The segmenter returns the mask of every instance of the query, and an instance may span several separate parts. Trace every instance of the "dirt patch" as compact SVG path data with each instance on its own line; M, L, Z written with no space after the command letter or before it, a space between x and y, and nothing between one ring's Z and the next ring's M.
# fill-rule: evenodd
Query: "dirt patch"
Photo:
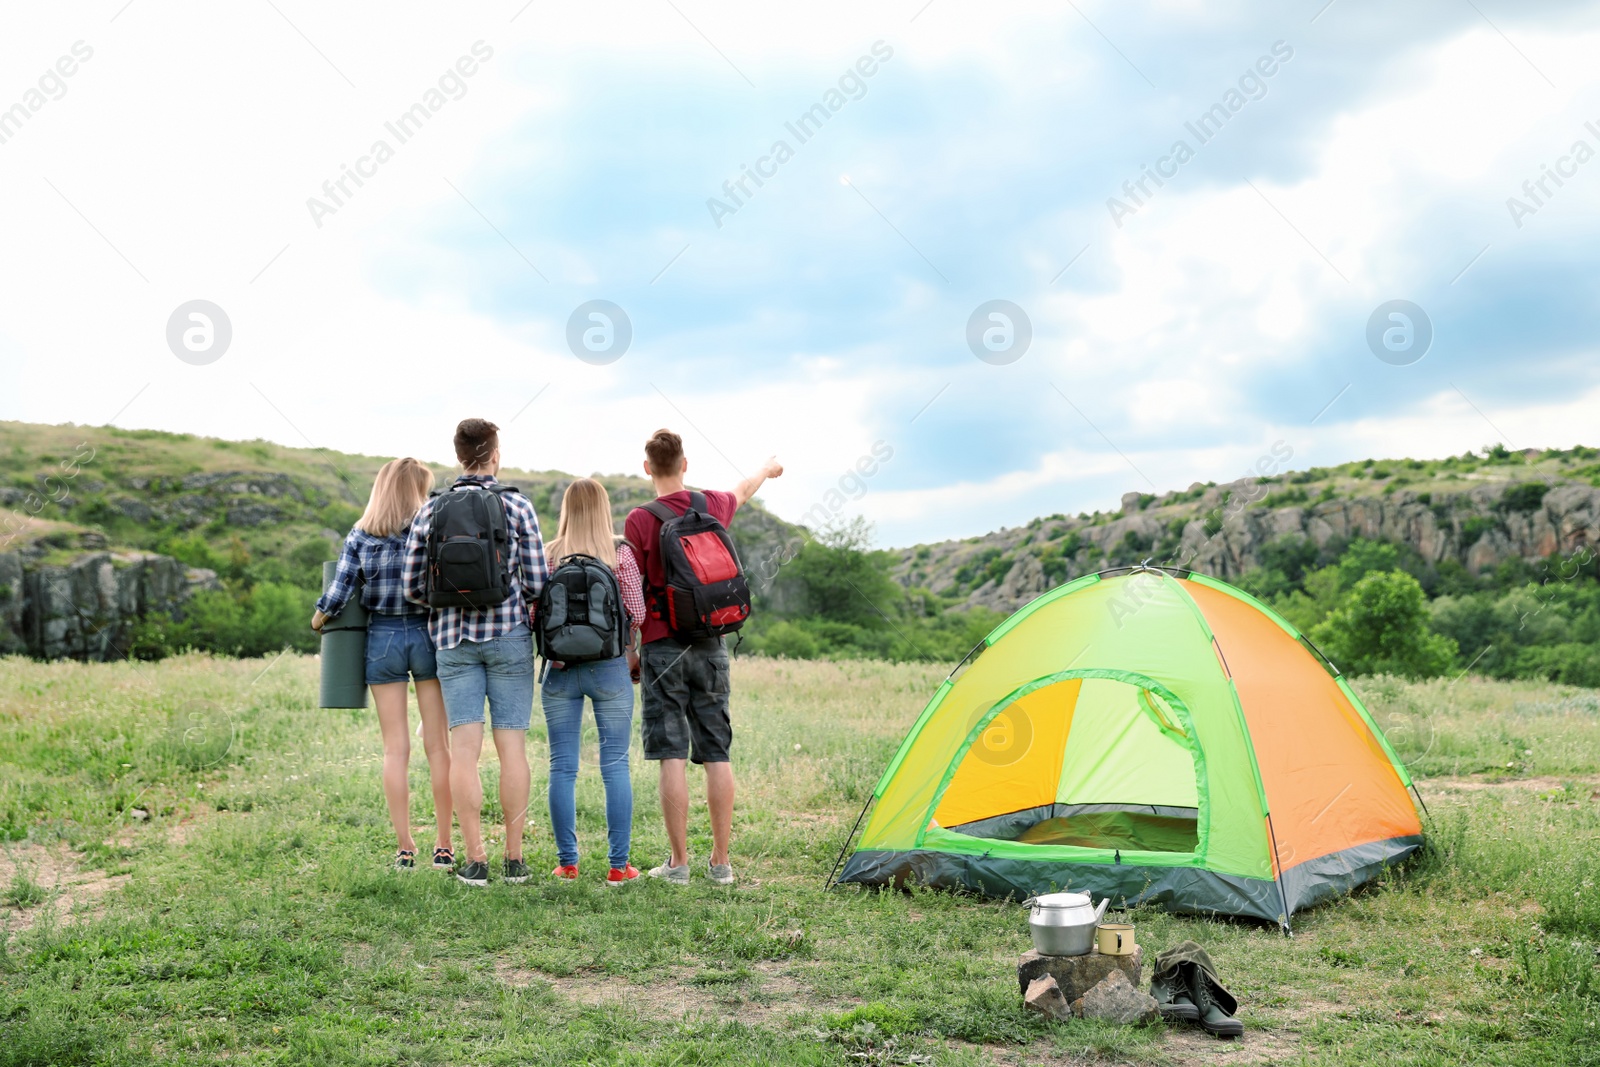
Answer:
M518 967L502 961L495 965L496 976L505 984L516 988L544 983L574 1003L588 1007L625 1006L651 1018L689 1018L736 1019L750 1025L782 1023L792 1016L809 1012L846 1010L859 1002L817 998L811 987L791 972L792 964L761 962L750 965L748 976L725 982L706 982L704 973L692 967L679 967L656 972L648 982L635 982L626 978L584 974L560 977Z
M1600 790L1600 775L1570 775L1565 776L1544 776L1520 778L1502 778L1483 776L1419 779L1416 786L1425 794L1440 794L1452 792L1475 792L1487 790L1522 790L1538 792L1562 791L1569 782L1592 792Z
M1283 1063L1299 1054L1299 1043L1288 1033L1248 1028L1242 1038L1227 1040L1219 1039L1196 1027L1184 1026L1170 1029L1162 1050L1178 1064L1203 1064L1221 1067L1245 1067L1249 1065Z
M26 931L47 915L56 915L64 919L84 919L96 917L103 909L103 896L127 882L130 875L112 875L83 867L81 856L64 843L49 846L31 843L0 845L0 925L15 932ZM13 888L31 885L42 899L26 900L19 906L11 900Z
M79 921L96 918L104 912L104 896L128 882L130 874L113 875L85 866L84 857L64 843L49 845L25 843L0 845L0 928L18 932L32 928L44 915L53 914L65 921ZM217 818L220 813L202 809L184 814L178 822L157 821L156 830L168 844L184 847L207 819ZM107 842L120 848L135 848L150 828L150 822L134 822L120 828ZM20 906L9 899L20 874L39 891L25 895L42 895L43 899L27 901Z

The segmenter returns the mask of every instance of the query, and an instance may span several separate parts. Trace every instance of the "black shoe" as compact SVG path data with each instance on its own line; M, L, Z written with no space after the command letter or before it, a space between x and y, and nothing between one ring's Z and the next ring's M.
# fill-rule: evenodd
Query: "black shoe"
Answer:
M503 881L514 884L519 884L527 882L531 876L530 870L522 858L515 859L507 858L503 862Z
M1190 996L1187 969L1193 968L1178 967L1169 970L1152 978L1150 992L1157 1003L1159 1012L1164 1019L1170 1021L1199 1022L1200 1013Z
M1198 1022L1203 1029L1218 1037L1241 1037L1245 1028L1237 1019L1229 1015L1213 994L1208 979L1195 967L1190 992L1198 1012Z
M487 863L483 861L470 861L456 870L456 877L463 883L478 887L488 886L489 870Z
M1165 1019L1171 1021L1198 1022L1200 1018L1200 1011L1184 992L1177 992L1172 995L1170 1001L1158 1003L1160 1014Z
M437 846L433 851L433 859L432 864L435 869L444 870L450 870L454 868L454 850L446 846Z
M415 851L402 849L397 852L393 866L398 871L413 871L416 867Z

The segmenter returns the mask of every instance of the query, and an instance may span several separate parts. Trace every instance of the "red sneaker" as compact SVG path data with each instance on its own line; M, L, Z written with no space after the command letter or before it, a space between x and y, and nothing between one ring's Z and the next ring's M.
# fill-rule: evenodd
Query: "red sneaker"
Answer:
M576 880L579 876L579 870L576 864L569 865L561 865L555 868L552 873L555 878L567 880Z
M629 862L623 869L612 868L608 873L606 883L608 887L619 886L638 878L641 873Z

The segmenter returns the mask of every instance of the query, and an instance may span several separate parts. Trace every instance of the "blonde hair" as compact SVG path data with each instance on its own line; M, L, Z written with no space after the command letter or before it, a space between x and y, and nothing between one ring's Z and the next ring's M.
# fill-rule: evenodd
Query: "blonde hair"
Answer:
M434 482L433 471L417 460L408 457L390 461L379 470L367 505L356 526L372 536L387 537L404 533L426 500Z
M617 564L615 533L609 496L603 484L591 478L581 478L572 482L564 491L556 536L548 546L551 568L558 566L564 557L577 554L593 556L615 570Z

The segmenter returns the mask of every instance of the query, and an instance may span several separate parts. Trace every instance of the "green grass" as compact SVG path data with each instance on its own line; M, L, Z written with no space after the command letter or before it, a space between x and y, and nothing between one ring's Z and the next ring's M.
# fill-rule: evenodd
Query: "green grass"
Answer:
M377 784L377 730L369 713L315 710L315 660L287 655L275 664L189 656L140 667L0 661L0 850L21 871L46 851L129 878L98 901L64 913L25 872L0 903L0 1064L556 1063L815 1064L1178 1062L1218 1050L1177 1032L1046 1022L1021 1010L1013 963L1029 942L1018 907L934 892L906 895L820 888L842 837L905 729L945 671L927 664L736 662L737 887L636 885L614 892L598 884L605 829L590 737L579 787L583 881L469 889L427 870L401 877L384 869L393 842ZM1414 685L1377 678L1359 685L1417 767L1432 813L1431 849L1416 863L1351 897L1298 916L1292 941L1265 926L1137 912L1139 938L1150 953L1190 936L1208 947L1240 1000L1249 1034L1237 1057L1342 1064L1599 1063L1600 988L1593 955L1600 928L1600 804L1591 798L1600 757L1595 693L1556 686L1467 680ZM635 860L645 866L664 851L650 766L636 760ZM413 760L413 822L432 820L419 744ZM529 859L538 871L555 864L540 804ZM690 826L696 856L709 850L702 806ZM536 798L543 786L543 733L532 735ZM1493 771L1503 784L1440 778ZM491 799L497 768L484 764Z

